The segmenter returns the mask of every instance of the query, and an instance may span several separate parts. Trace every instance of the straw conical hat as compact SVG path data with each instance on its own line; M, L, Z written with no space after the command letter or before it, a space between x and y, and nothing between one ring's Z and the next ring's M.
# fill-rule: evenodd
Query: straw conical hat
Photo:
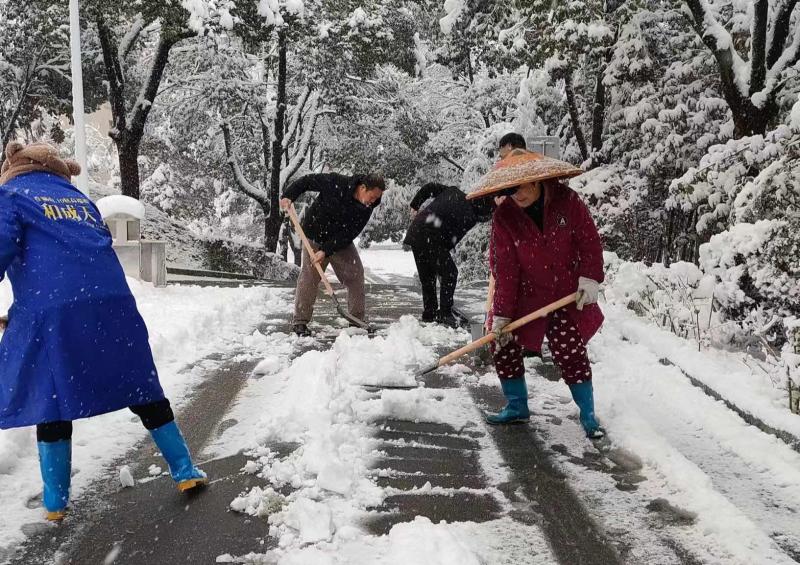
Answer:
M514 187L527 183L553 179L574 177L583 173L582 169L576 167L566 162L548 157L538 153L521 149L515 149L495 165L491 171L482 177L474 191L466 196L470 200L487 196L508 188Z

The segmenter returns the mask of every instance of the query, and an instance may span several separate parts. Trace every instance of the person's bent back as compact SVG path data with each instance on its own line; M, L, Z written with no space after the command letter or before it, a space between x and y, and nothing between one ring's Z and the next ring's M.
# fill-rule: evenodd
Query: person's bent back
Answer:
M339 280L348 288L348 309L351 316L364 321L366 310L363 266L353 241L365 227L373 211L380 203L385 187L384 179L378 174L349 176L334 173L305 175L292 183L285 191L281 200L281 208L285 210L305 192L317 192L318 196L307 212L302 223L303 229L310 240L313 256L304 247L301 271L296 287L293 332L302 336L309 335L308 325L311 320L320 280L316 265L320 265L323 271L330 262Z

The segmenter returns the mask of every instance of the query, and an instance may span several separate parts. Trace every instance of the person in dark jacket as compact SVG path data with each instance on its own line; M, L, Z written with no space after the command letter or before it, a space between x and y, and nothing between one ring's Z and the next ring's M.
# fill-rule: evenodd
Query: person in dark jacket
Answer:
M455 327L456 321L452 311L454 292L457 284L458 270L451 256L451 251L478 222L491 219L492 209L490 202L486 200L467 201L466 194L457 187L434 183L429 183L422 186L410 203L413 220L403 242L412 249L418 270L423 296L422 322L434 321ZM436 288L437 279L440 287L438 304ZM431 198L431 203L420 211L421 206Z
M527 149L525 140L523 136L515 132L509 132L501 137L498 143L498 155L500 159L504 159L509 153L515 149Z
M11 282L14 298L0 345L0 429L35 425L43 484L43 502L48 520L59 521L65 516L70 493L72 421L129 407L139 417L163 455L181 492L208 482L205 473L195 467L160 384L148 340L148 334L113 248L111 235L95 205L69 182L81 170L76 162L60 159L55 148L45 144L24 145L13 141L6 146L6 157L0 175L0 281L6 274Z
M321 264L323 271L330 262L336 275L348 290L348 307L350 314L361 320L365 320L365 295L363 266L353 241L365 227L373 211L380 203L385 187L384 179L379 175L367 175L347 176L334 173L305 175L294 182L285 190L280 203L282 209L287 210L291 204L306 192L317 192L318 196L303 218L302 226L315 252L311 257L304 248L300 275L296 287L293 331L299 335L309 335L308 324L311 319L320 281L320 277L315 267L315 262Z

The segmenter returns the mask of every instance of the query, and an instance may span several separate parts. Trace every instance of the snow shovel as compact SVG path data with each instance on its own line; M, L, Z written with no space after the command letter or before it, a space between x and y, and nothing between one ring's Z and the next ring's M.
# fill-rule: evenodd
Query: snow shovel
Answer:
M544 317L552 312L570 304L576 301L577 293L573 293L510 323L500 332L504 334L512 332L515 330L536 319ZM462 356L475 350L495 340L495 336L492 332L459 349L441 358L434 364L424 369L415 376L420 377L454 361Z
M372 333L373 329L370 325L350 314L346 308L340 303L320 264L314 263L325 288L325 293L332 298L338 313L352 324L369 332ZM293 204L291 204L287 211L289 217L302 241L304 246L312 261L315 252L302 227Z

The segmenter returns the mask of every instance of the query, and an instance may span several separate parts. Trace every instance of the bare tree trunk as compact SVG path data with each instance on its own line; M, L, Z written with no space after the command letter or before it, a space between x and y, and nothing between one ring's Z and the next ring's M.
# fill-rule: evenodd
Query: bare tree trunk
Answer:
M269 124L267 120L262 117L261 122L262 144L262 155L264 174L262 182L262 186L267 187L270 181L270 177L269 173L271 164L271 144Z
M272 142L272 162L269 192L270 202L270 209L266 212L265 245L268 251L276 251L281 223L281 218L279 210L279 203L281 187L281 177L283 150L283 141L285 134L285 123L287 100L286 92L287 74L287 41L286 32L282 30L278 34L278 65L276 111L275 123L273 127L274 135Z
M126 136L119 140L115 140L118 151L118 158L120 170L121 192L123 195L138 199L140 198L140 178L138 162L140 137L136 140L130 139Z
M591 153L593 166L597 165L597 155L600 151L602 147L602 141L604 129L604 123L606 103L606 95L605 86L603 82L605 64L603 64L599 70L596 78L592 122Z
M778 107L775 101L777 90L767 93L766 101L760 108L753 104L751 96L764 88L767 69L772 67L782 56L792 65L796 62L800 54L797 50L786 53L792 47L786 45L786 37L789 31L790 19L798 0L788 0L777 7L770 46L767 48L769 11L768 0L757 0L754 5L754 13L751 40L750 83L749 94L741 92L736 75L737 71L735 62L739 56L732 41L720 41L719 33L710 33L709 28L719 25L707 11L707 7L702 0L684 0L692 15L692 23L698 35L714 55L719 73L723 96L731 109L734 125L734 138L766 133L767 126L777 117Z
M769 4L768 0L756 0L753 5L754 11L751 38L751 58L750 94L753 94L763 89L765 85L766 75L766 51L767 31L769 8Z
M284 219L282 233L285 240L285 244L283 247L283 258L286 262L288 258L288 249L291 249L293 253L293 260L295 265L301 266L302 252L302 248L297 238L293 236L293 227L288 218Z
M138 199L140 194L140 179L138 165L139 150L147 119L158 92L168 62L170 50L176 43L193 35L187 31L169 35L163 28L157 45L150 71L130 113L126 106L125 79L115 37L102 15L98 15L96 21L108 86L109 100L112 112L113 126L109 134L118 149L122 194Z
M580 117L575 96L571 70L564 75L565 86L568 108L572 124L572 129L581 153L582 159L585 161L589 159L589 154L580 123Z

